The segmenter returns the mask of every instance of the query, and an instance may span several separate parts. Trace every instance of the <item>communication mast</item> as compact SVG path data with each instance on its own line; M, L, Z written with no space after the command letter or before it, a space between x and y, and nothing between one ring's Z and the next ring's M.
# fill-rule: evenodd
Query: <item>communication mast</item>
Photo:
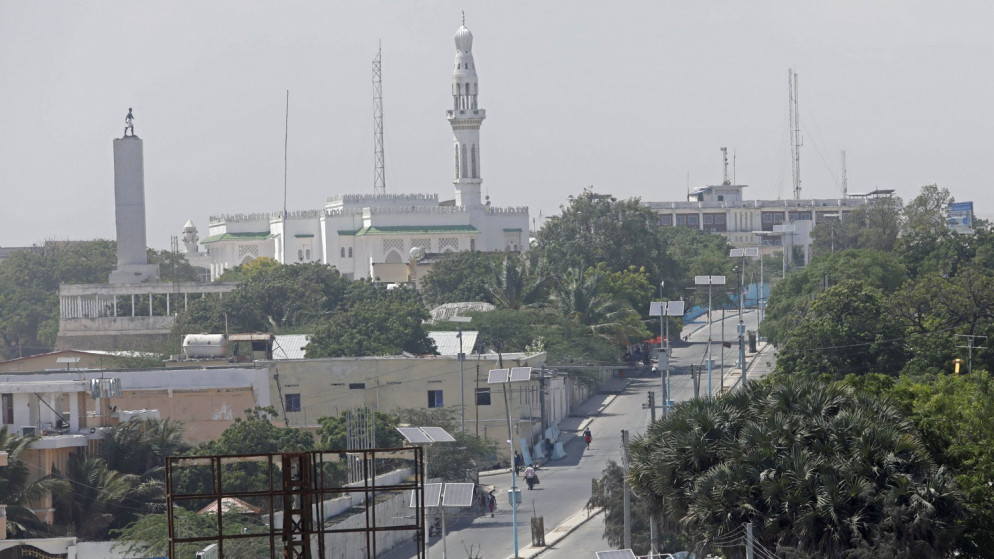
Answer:
M789 68L788 76L789 112L788 110L790 136L794 198L799 200L801 189L800 156L800 149L803 144L800 132L798 101L798 74Z
M372 63L374 114L373 118L374 124L374 193L379 194L385 194L385 166L383 132L382 76L381 71L381 58L382 48L380 44L377 54Z
M728 168L728 164L727 147L720 147L723 159L723 185L727 185L731 184L729 179Z
M847 176L846 153L843 149L841 153L842 163L842 197L845 198L847 197Z

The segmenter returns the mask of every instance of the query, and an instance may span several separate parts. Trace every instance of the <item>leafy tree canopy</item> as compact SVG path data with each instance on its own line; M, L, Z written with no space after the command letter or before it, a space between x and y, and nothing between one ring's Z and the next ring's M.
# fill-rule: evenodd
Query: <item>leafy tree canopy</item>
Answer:
M346 304L315 331L306 349L308 357L329 357L383 355L395 355L405 352L419 355L436 354L435 344L428 336L424 321L431 316L422 304L417 293L407 289L390 289L364 281L357 281L349 284L346 295Z
M664 530L678 532L691 541L713 541L751 521L757 541L774 552L795 552L794 556L841 558L856 550L887 546L901 557L921 556L940 557L952 553L964 513L963 500L949 471L936 465L917 435L915 428L891 401L838 385L794 377L751 383L720 398L694 400L677 405L673 413L652 424L645 435L632 441L630 480L634 491L662 514ZM730 556L741 557L741 550L728 550Z
M502 259L503 254L474 251L465 251L440 255L430 271L421 279L421 292L427 302L435 306L447 303L479 301L494 303L486 283L495 265Z
M866 249L852 249L823 255L813 260L807 267L794 271L776 283L771 291L761 330L771 343L778 344L799 324L811 301L829 285L834 285L847 280L858 280L870 287L888 294L898 289L906 278L905 268L894 254Z
M778 347L775 373L830 378L840 381L846 374L864 374L875 372L898 375L905 360L903 332L898 321L887 309L883 295L877 290L860 281L846 280L817 296L808 308L800 323Z

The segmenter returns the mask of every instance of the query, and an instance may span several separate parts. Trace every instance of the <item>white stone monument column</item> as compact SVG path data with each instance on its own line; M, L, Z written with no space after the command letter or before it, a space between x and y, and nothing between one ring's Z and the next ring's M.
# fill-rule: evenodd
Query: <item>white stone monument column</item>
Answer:
M117 241L117 269L110 274L110 283L115 284L157 281L159 276L157 265L149 265L147 261L143 158L143 143L141 139L133 135L113 140L115 187L116 235Z

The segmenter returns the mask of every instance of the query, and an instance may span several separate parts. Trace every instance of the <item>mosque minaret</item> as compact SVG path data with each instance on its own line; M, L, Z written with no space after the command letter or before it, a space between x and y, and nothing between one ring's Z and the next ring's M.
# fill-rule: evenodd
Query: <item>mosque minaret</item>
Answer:
M463 24L457 31L454 38L456 50L452 89L453 105L452 109L447 111L447 117L453 131L454 139L455 171L453 182L455 186L455 205L474 209L481 205L481 187L480 128L487 113L478 107L478 80L472 52L473 35L465 25L465 18Z
M282 263L320 262L334 266L345 277L387 283L411 283L417 265L428 265L441 255L462 251L525 252L529 249L528 207L501 207L482 197L480 128L487 114L478 104L478 81L472 49L473 37L463 20L454 37L456 50L451 90L452 100L445 115L453 131L454 154L453 197L436 193L368 193L336 194L328 197L323 208L288 212L281 211L247 214L224 214L210 217L208 236L200 242L204 249L198 252L191 222L182 231L188 258L212 279L217 279L225 270L261 257L273 258ZM422 254L421 264L412 264L413 254Z

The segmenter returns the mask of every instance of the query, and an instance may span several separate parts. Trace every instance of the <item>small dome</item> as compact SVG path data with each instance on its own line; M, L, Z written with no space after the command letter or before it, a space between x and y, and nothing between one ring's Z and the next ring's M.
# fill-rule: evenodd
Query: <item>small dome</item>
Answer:
M471 51L472 47L473 37L472 33L463 24L457 31L454 38L456 49L459 51Z

